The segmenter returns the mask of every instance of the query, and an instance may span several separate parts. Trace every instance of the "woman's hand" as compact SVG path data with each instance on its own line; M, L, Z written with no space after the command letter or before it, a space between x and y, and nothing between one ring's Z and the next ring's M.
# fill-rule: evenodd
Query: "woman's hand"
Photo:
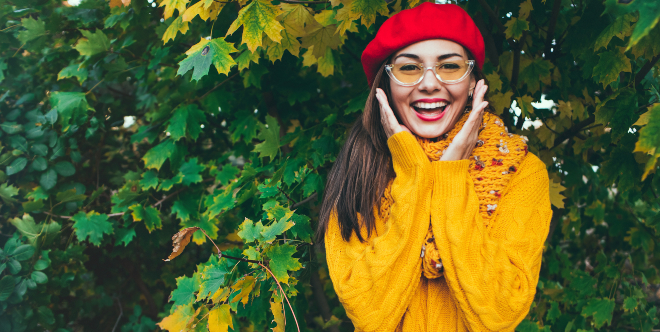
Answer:
M400 124L396 118L393 111L389 105L386 95L382 89L378 88L377 90L376 97L379 101L380 105L381 122L388 139L393 135L399 132L404 131L411 132L408 128Z
M440 161L448 161L468 159L478 140L479 129L481 125L483 117L483 112L489 103L483 99L488 88L482 79L476 84L473 94L473 105L471 113L462 128L452 141L441 157Z

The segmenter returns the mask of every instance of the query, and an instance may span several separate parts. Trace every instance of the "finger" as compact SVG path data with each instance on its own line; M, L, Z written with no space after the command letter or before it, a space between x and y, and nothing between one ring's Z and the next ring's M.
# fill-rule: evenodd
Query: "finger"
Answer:
M385 118L384 120L388 123L393 130L395 126L399 125L398 121L397 121L393 111L389 105L386 95L382 89L378 88L376 96L380 104L381 108L382 114Z

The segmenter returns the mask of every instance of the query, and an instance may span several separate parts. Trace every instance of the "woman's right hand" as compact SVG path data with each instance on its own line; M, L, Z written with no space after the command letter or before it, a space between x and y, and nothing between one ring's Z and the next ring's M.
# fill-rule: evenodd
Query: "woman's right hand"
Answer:
M400 124L396 118L393 111L389 105L386 95L382 89L378 88L377 90L376 97L378 99L380 106L381 122L388 139L393 135L399 132L404 131L411 132L408 128Z

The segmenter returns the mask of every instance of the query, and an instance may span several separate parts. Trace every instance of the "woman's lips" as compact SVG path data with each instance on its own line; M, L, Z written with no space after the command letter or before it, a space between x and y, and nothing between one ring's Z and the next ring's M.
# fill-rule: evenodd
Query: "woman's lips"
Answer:
M436 121L442 118L445 114L449 105L448 105L440 112L435 112L427 114L421 113L411 107L420 120L429 122Z

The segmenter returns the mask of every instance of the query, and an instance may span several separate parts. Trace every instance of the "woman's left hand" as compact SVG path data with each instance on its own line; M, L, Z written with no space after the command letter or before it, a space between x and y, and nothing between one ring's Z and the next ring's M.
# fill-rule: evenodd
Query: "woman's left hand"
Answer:
M488 87L485 85L484 80L480 80L475 86L473 94L473 105L471 113L462 128L449 145L440 159L442 161L449 161L467 159L469 158L477 142L480 127L482 122L484 109L488 106L488 102L483 100Z

